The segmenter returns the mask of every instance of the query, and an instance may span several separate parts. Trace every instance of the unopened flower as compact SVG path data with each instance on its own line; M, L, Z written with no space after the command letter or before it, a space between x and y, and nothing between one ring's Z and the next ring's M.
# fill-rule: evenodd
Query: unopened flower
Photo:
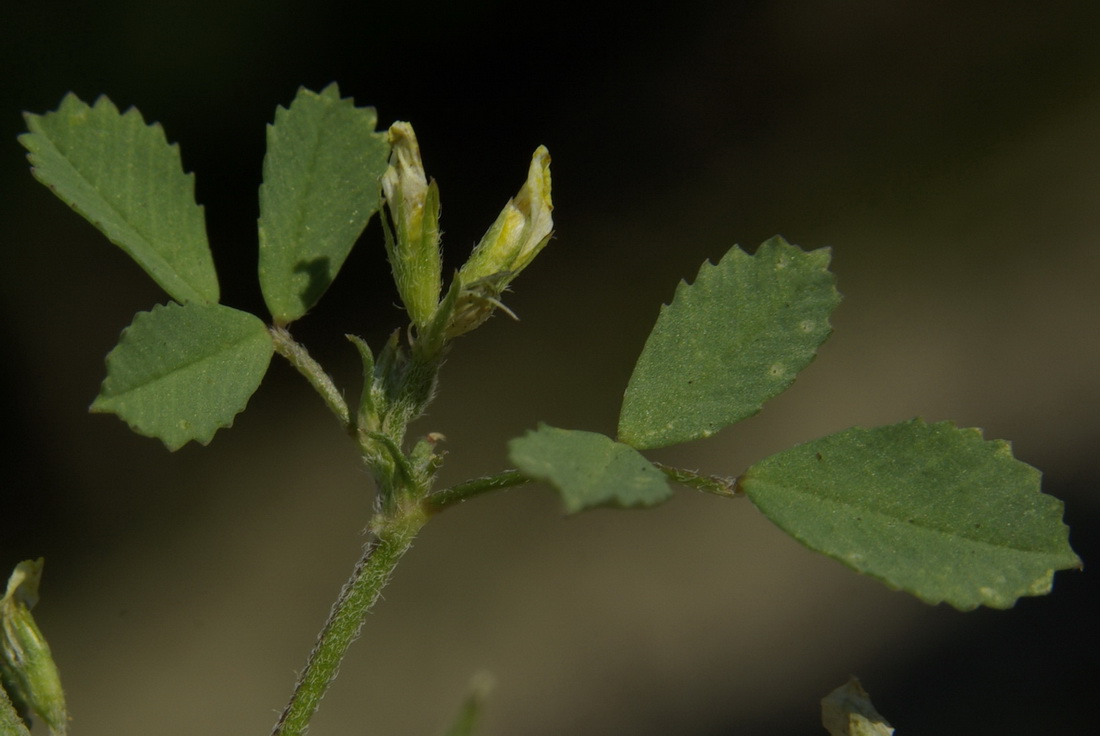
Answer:
M535 257L549 241L553 233L550 163L549 151L542 145L533 154L526 181L516 196L507 203L497 219L485 234L458 275L462 290L447 332L449 338L473 329L485 321L497 307L505 309L499 298L509 284Z
M549 152L541 145L533 155L526 182L515 197L507 203L495 222L485 234L460 272L463 283L471 284L482 279L507 275L508 281L527 266L551 238L553 227Z
M29 611L38 600L38 588L43 562L40 558L36 561L27 560L18 564L10 577L5 595L0 600L0 679L12 702L25 718L28 711L32 711L45 721L52 733L62 735L66 733L68 717L58 672L47 643Z
M396 122L388 130L392 148L390 164L381 180L394 231L386 230L386 246L398 291L413 323L421 328L429 322L438 304L441 284L441 268L438 189L434 181L428 183L414 131L410 123Z

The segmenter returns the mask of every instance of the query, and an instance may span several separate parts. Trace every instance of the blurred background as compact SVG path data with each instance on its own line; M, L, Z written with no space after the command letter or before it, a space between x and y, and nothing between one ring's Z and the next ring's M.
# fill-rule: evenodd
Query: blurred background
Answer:
M433 412L416 429L448 436L444 485L506 466L505 442L540 422L613 433L622 389L661 303L705 261L779 233L806 248L831 247L844 299L820 358L758 416L705 441L653 454L658 459L730 476L774 451L854 425L949 419L1013 441L1017 457L1044 470L1044 489L1064 500L1073 545L1089 566L1096 550L1100 243L1100 4L1092 2L679 2L620 14L498 2L375 3L105 0L98 3L11 3L0 26L0 220L3 375L8 428L0 500L0 563L42 556L48 561L38 619L57 655L79 736L268 733L331 603L358 556L373 496L352 447L308 388L280 359L233 428L172 455L112 417L87 414L109 351L134 314L166 299L130 260L31 178L16 136L25 129L20 111L51 111L69 90L89 102L101 93L163 125L196 178L227 305L264 313L255 275L255 226L265 127L301 84L315 90L337 80L343 93L378 109L381 123L414 122L428 171L441 186L447 265L456 268L523 179L531 152L542 143L552 152L557 238L516 282L507 302L522 322L499 317L455 345ZM548 489L529 487L472 501L435 519L402 564L324 703L310 734L441 734L478 671L497 680L482 734L819 734L818 699L856 673L901 734L1083 733L1094 720L1097 587L1088 573L1059 573L1052 597L1022 600L1013 610L961 613L888 590L798 546L741 500L723 501L685 491L654 512L598 511L567 519ZM358 360L342 334L359 333L376 346L402 321L374 223L328 294L294 332L355 396Z

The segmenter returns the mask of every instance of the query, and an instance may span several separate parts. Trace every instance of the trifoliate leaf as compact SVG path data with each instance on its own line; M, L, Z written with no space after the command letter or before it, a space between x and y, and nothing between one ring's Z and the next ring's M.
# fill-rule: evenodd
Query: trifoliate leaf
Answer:
M26 114L29 132L18 138L29 152L33 175L126 252L174 299L180 302L218 303L219 287L206 235L203 208L194 202L194 176L183 172L178 145L169 145L160 125L147 125L136 108L121 114L110 100L102 96L90 107L70 92L56 111L41 115Z
M704 264L693 284L680 283L672 303L663 307L634 370L625 393L618 429L619 440L640 449L658 448L712 435L722 428L758 413L763 403L789 387L799 371L809 364L830 332L829 317L841 299L828 269L828 249L805 252L777 236L761 245L753 257L735 246L717 265Z
M365 226L380 206L380 179L387 166L389 147L386 135L375 131L377 117L374 108L355 107L353 99L341 99L336 83L317 93L301 88L289 109L277 108L274 125L269 125L260 196L259 238L260 242L259 277L264 299L277 324L286 324L304 315L329 287Z
M139 314L122 334L119 344L106 356L108 374L90 411L115 413L139 433L161 439L170 450L177 450L192 439L206 445L220 427L228 427L258 387L266 371L274 346L264 323L253 315L224 306L167 304Z
M638 507L654 506L668 499L672 493L664 474L634 449L598 433L560 429L541 424L539 428L509 442L509 457L520 471L532 478L546 482L559 491L569 514L599 506Z
M1011 607L1019 597L1049 593L1054 571L1081 566L1080 561L1069 545L1061 501L1040 491L1040 471L1013 458L1010 445L1003 440L984 441L978 429L960 429L947 422L931 424L915 420L873 429L855 428L800 445L754 464L741 478L740 485L755 505L777 525L803 544L929 603L946 602L963 611L982 605L997 608Z

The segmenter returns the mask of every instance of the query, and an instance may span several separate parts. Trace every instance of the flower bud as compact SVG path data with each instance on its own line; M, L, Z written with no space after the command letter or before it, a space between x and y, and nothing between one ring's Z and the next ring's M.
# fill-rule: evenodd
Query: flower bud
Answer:
M18 564L10 577L5 595L0 601L0 679L14 705L21 711L31 710L44 720L52 734L66 734L68 717L58 672L47 643L34 621L30 611L38 599L37 591L43 565L42 558L36 561L25 561Z
M438 303L441 285L441 268L438 189L434 181L429 183L425 174L416 137L411 124L398 121L390 127L389 136L392 147L390 164L381 181L394 230L386 229L386 246L398 292L414 324L420 329L428 323Z
M541 145L533 155L526 181L515 198L508 202L496 220L483 237L459 272L464 284L471 284L486 278L504 279L504 286L529 264L550 239L553 228L549 152Z
M535 257L549 241L553 233L550 163L549 152L541 145L533 154L526 182L515 197L507 203L495 222L485 234L458 275L463 290L447 331L448 337L453 337L473 329L485 321L496 307L504 308L498 299L508 285Z

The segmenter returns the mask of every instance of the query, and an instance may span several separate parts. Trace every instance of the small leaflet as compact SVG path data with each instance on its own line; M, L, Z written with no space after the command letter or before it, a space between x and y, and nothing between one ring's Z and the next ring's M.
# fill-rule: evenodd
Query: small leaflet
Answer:
M841 299L828 268L830 256L827 248L807 252L777 236L763 243L753 256L735 246L716 264L704 263L694 283L681 282L671 303L662 308L626 388L618 426L619 440L639 449L654 449L710 436L725 427L756 414L765 402L787 389L810 362L831 331L829 317Z
M538 429L509 442L509 456L518 469L530 477L547 482L559 492L569 514L594 507L613 506L622 508L654 506L668 499L672 493L663 472L630 446L616 442L602 434L577 430L564 430L541 424Z
M41 115L26 114L29 132L18 137L28 154L34 176L129 255L176 301L213 304L219 302L219 285L206 234L204 212L194 199L194 176L183 171L178 145L168 143L160 124L147 124L135 108L122 113L103 95L91 107L71 93L64 97L58 110Z
M371 217L379 210L381 199L381 177L386 168L390 147L386 133L376 131L376 111L369 107L356 107L351 98L341 98L336 83L317 93L302 88L288 109L277 108L274 124L268 126L262 184L260 188L259 249L259 277L263 296L276 324L284 325L303 316L327 291Z
M90 411L115 413L140 434L161 439L169 450L177 450L192 439L206 445L219 428L230 426L261 382L275 347L264 323L253 315L221 305L182 305L171 303L137 315L107 358L107 376Z
M1054 572L1082 566L1069 544L1061 500L1041 492L1039 471L1013 457L1010 445L1002 440L985 440L978 429L957 427L949 422L929 423L917 419L872 429L854 428L796 446L754 464L740 477L739 486L762 513L798 541L894 588L904 590L931 604L946 602L962 611L978 607L1009 608L1022 596L1043 595L1051 590Z

